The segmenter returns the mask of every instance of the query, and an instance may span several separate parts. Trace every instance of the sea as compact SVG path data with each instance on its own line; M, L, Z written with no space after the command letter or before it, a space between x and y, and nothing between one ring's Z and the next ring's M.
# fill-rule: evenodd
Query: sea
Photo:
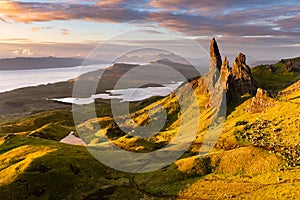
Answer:
M39 69L27 70L0 70L0 93L7 92L17 89L27 87L34 86L43 85L65 81L75 78L85 73L101 69L104 69L110 66L109 64L102 64L100 65L80 66L64 68ZM95 99L99 98L106 99L112 99L116 98L121 100L119 101L129 101L127 102L140 101L149 98L153 96L166 96L179 87L183 82L170 82L158 87L136 88L129 88L121 90L110 90L106 93L100 94L96 94L88 98L77 98L67 97L59 99L48 99L51 100L67 103L74 104L88 104L92 103Z

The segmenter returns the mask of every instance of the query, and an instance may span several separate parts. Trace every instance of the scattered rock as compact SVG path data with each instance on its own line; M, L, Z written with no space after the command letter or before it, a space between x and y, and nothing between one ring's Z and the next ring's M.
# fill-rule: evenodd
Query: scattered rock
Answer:
M298 57L296 58L287 59L283 59L278 63L282 63L285 64L285 70L289 72L294 71L299 71L300 69L300 58Z
M297 91L300 91L300 80L298 81L284 90L285 91L280 91L278 94L278 96L285 96L293 93Z
M258 88L256 94L257 95L253 98L252 99L251 104L247 107L247 111L253 113L261 112L265 110L265 109L273 106L274 105L274 101L270 96L267 91L260 88Z
M276 67L273 65L269 65L268 68L269 72L274 73L276 71Z
M16 134L12 133L9 134L4 137L5 140L8 139L15 137L16 137Z

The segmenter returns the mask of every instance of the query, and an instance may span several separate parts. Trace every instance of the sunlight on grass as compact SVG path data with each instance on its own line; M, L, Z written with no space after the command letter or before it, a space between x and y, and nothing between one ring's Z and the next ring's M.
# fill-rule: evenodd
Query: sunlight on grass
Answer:
M56 150L45 146L34 146L26 145L14 149L0 155L0 186L9 184L15 180L15 179L18 175L23 173L23 172L30 164L33 161L37 158L41 157L47 154L48 153L55 151Z

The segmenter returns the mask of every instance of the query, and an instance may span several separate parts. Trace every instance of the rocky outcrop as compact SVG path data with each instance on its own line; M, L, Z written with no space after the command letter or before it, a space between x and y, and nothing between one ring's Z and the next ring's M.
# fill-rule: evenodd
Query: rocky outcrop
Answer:
M247 111L252 113L256 113L261 112L268 108L273 106L274 105L274 101L270 96L267 91L260 88L258 88L256 94L257 95L253 98L252 99L251 104L247 107Z
M229 60L228 62L227 57L225 57L224 61L221 68L220 75L220 79L224 90L228 91L229 89L230 80L232 75L230 69L229 64Z
M218 81L222 64L222 60L220 52L216 41L214 37L211 41L210 46L210 60L209 67L208 84L210 87L215 87L216 82ZM213 88L209 88L211 89Z
M228 59L225 56L223 63L221 56L216 40L213 38L210 45L210 57L209 72L204 76L199 79L191 81L193 88L197 88L196 92L205 94L209 93L214 96L215 100L221 98L222 92L226 92L227 101L231 101L238 98L243 95L247 94L254 95L256 94L256 88L254 80L251 71L250 67L246 63L246 56L241 53L236 57L231 70Z
M210 68L209 68L211 72L213 72L220 71L221 69L222 64L222 60L220 52L216 41L214 37L211 41L210 48Z
M294 71L300 71L300 57L296 57L298 58L284 59L283 59L278 63L282 63L285 64L285 70L289 72Z
M251 71L250 67L246 64L246 57L243 53L238 53L240 54L236 57L232 67L232 80L230 86L231 94L240 95L248 94L255 95L256 91L256 87L254 81Z
M268 68L269 72L274 73L276 71L276 67L273 65L269 65Z
M283 97L281 96L286 96L298 91L300 91L300 80L298 81L287 88L285 90L278 92L278 96Z
M292 61L288 60L290 61L287 61L286 66L286 70L289 72L293 71L294 66L293 65Z

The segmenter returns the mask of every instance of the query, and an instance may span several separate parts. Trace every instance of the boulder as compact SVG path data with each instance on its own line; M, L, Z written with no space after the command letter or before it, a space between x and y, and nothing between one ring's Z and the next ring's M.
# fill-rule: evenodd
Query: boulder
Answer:
M247 111L252 113L256 113L261 112L268 108L273 106L274 105L274 101L268 93L267 91L260 88L258 88L256 94L256 96L252 98L251 104L247 107Z

